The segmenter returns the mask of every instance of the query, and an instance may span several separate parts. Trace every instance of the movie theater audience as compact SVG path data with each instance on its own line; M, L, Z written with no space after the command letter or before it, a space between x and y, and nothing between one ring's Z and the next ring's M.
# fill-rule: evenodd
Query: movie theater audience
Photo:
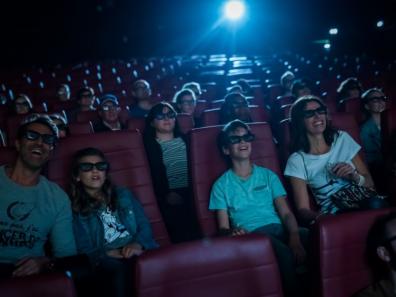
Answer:
M100 120L93 123L94 132L117 131L125 129L125 125L121 122L120 117L120 113L121 109L117 97L111 94L106 94L100 98L100 105L98 109Z
M234 93L230 93L225 96L224 101L220 109L220 123L225 124L233 120L238 119L245 122L250 122L252 121L250 112L248 102L245 97L240 93L236 92Z

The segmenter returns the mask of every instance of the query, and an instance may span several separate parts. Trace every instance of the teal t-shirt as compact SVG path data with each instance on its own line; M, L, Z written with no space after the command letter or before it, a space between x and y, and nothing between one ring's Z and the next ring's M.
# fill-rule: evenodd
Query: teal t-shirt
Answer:
M41 176L37 185L28 187L19 185L13 181L6 175L4 166L0 166L0 263L14 263L24 257L35 257L44 256L44 244L49 238L54 257L62 257L76 254L76 249L72 226L72 215L70 201L62 189L54 183Z
M259 166L253 165L252 174L248 179L244 180L236 175L231 169L225 172L214 184L211 192L209 210L227 210L232 226L245 229L250 232L260 227L270 224L282 224L275 207L274 200L287 194L277 175L270 170Z

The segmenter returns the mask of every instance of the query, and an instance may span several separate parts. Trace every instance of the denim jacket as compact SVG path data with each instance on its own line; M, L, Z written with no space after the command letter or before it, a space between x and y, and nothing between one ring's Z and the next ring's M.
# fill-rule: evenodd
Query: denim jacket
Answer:
M145 249L153 249L159 246L153 238L150 224L146 216L140 203L135 199L130 191L126 188L116 187L117 196L116 207L121 222L133 237L131 243L135 242L140 244ZM83 215L78 213L73 213L73 226L77 247L79 253L86 253L94 263L98 263L100 259L106 256L104 245L105 245L104 234L104 228L98 212L93 212L87 215Z

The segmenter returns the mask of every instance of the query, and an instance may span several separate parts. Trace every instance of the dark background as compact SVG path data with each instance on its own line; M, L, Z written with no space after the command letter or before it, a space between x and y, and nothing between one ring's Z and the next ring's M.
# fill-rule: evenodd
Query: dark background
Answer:
M220 22L222 1L217 0L185 1L170 0L166 1L145 0L140 1L124 0L55 0L51 1L1 1L0 24L1 48L1 64L69 63L85 60L110 59L167 55L180 55L198 53L208 54L213 53L262 54L291 50L297 52L323 52L323 45L314 41L330 39L332 44L331 51L339 53L367 54L380 57L393 57L396 49L396 36L395 25L396 15L396 0L361 1L349 0L317 1L297 0L247 0L248 16L243 22L236 26ZM328 31L330 27L336 27L340 30L337 36L330 38ZM380 30L376 28L376 21L384 18L385 26Z

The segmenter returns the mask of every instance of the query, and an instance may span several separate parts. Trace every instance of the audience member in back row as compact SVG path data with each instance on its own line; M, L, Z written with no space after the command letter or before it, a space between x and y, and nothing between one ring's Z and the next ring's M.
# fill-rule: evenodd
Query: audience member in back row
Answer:
M232 93L225 95L224 102L219 111L220 115L220 124L225 124L233 120L238 119L245 122L252 122L251 116L248 104L248 102L245 97L241 93Z
M396 296L396 213L392 212L377 219L369 231L367 239L366 254L369 265L370 263L371 273L375 282L373 284L354 295L356 297L392 297Z
M77 118L77 115L81 112L95 110L95 106L94 106L96 98L94 90L90 87L84 87L79 90L77 94L77 100L78 106L74 109L71 110L67 112L67 116L69 123L75 122Z
M143 208L128 189L114 186L108 175L110 165L102 152L94 148L87 148L79 151L75 154L72 166L72 180L69 194L72 202L73 214L73 226L78 252L88 254L94 267L96 275L99 279L97 283L100 288L101 296L115 296L119 297L131 295L131 289L128 285L132 280L131 272L132 266L130 262L121 260L141 255L143 251L157 248L158 244L153 240L150 224L144 213Z
M200 84L196 82L187 82L189 83L185 83L182 87L182 89L189 89L194 92L196 101L201 99L202 92Z
M339 103L343 100L354 98L360 98L361 95L363 90L362 86L358 79L354 77L350 77L342 81L337 90L337 102Z
M117 97L111 94L108 94L103 96L100 100L100 104L99 111L100 120L99 120L93 124L93 128L95 132L116 131L125 129L125 125L121 121L119 116L121 111Z
M304 78L300 79L298 79L293 82L291 91L293 96L297 99L303 96L310 95L312 94L312 88L311 83L308 79Z
M48 115L50 116L50 117L57 127L59 132L59 137L60 139L65 138L70 135L69 127L68 127L66 119L60 114L56 113Z
M360 136L368 165L369 169L373 176L375 184L382 193L386 188L386 176L384 176L384 166L385 166L382 154L381 139L381 113L385 110L387 99L382 91L377 88L373 88L366 91L362 96L362 101L366 115L366 120L361 127Z
M130 117L135 118L142 118L146 117L152 106L151 97L151 91L150 84L145 80L141 79L134 82L132 86L132 95L135 102L133 106L130 106Z
M181 135L176 119L176 113L170 103L162 102L155 105L150 111L146 119L146 124L144 134L144 143L151 171L154 189L163 216L172 241L177 242L195 239L197 235L197 223L194 215L188 166L187 149L185 138Z
M176 105L179 113L185 113L190 115L194 115L195 108L196 106L196 102L195 95L193 91L189 89L183 89L179 91L174 95L173 101Z
M287 162L285 173L290 179L299 216L307 223L312 222L321 214L334 214L340 210L331 198L333 194L351 184L372 188L373 184L372 178L365 165L358 154L360 147L346 132L336 130L329 124L326 105L317 97L311 95L302 97L293 104L291 110L291 135L292 153ZM318 212L311 209L307 185L310 186L320 211Z
M306 254L302 242L307 245L308 229L298 228L297 222L286 201L286 193L277 175L268 169L252 164L250 159L252 151L252 143L255 138L246 124L239 120L234 120L225 126L219 136L219 145L223 154L231 164L231 168L220 177L214 184L211 192L209 209L216 210L218 225L220 229L220 233L234 236L249 233L265 234L270 237L278 260L285 290L288 296L298 296L298 283L295 271L296 266L304 262Z
M14 276L23 276L40 273L51 267L52 263L45 253L44 246L49 238L51 249L54 257L63 257L76 254L76 250L72 227L72 213L69 199L59 186L39 174L47 161L57 141L58 133L57 127L48 116L33 114L24 120L18 130L17 139L15 143L18 155L14 165L0 167L0 232L1 236L0 245L0 275L5 276L9 272Z
M31 101L27 95L23 94L19 94L13 102L12 105L12 109L15 115L27 115L27 114L32 112L33 110L33 105Z
M66 101L70 100L71 93L70 90L69 86L66 84L61 84L58 88L56 94L57 99L60 101Z
M280 79L280 83L283 90L282 92L282 96L292 96L292 87L295 76L292 71L285 71L287 72L283 73Z
M238 79L236 83L236 86L240 86L242 94L245 96L253 96L252 89L249 83L246 79L241 79L243 78L239 79Z

